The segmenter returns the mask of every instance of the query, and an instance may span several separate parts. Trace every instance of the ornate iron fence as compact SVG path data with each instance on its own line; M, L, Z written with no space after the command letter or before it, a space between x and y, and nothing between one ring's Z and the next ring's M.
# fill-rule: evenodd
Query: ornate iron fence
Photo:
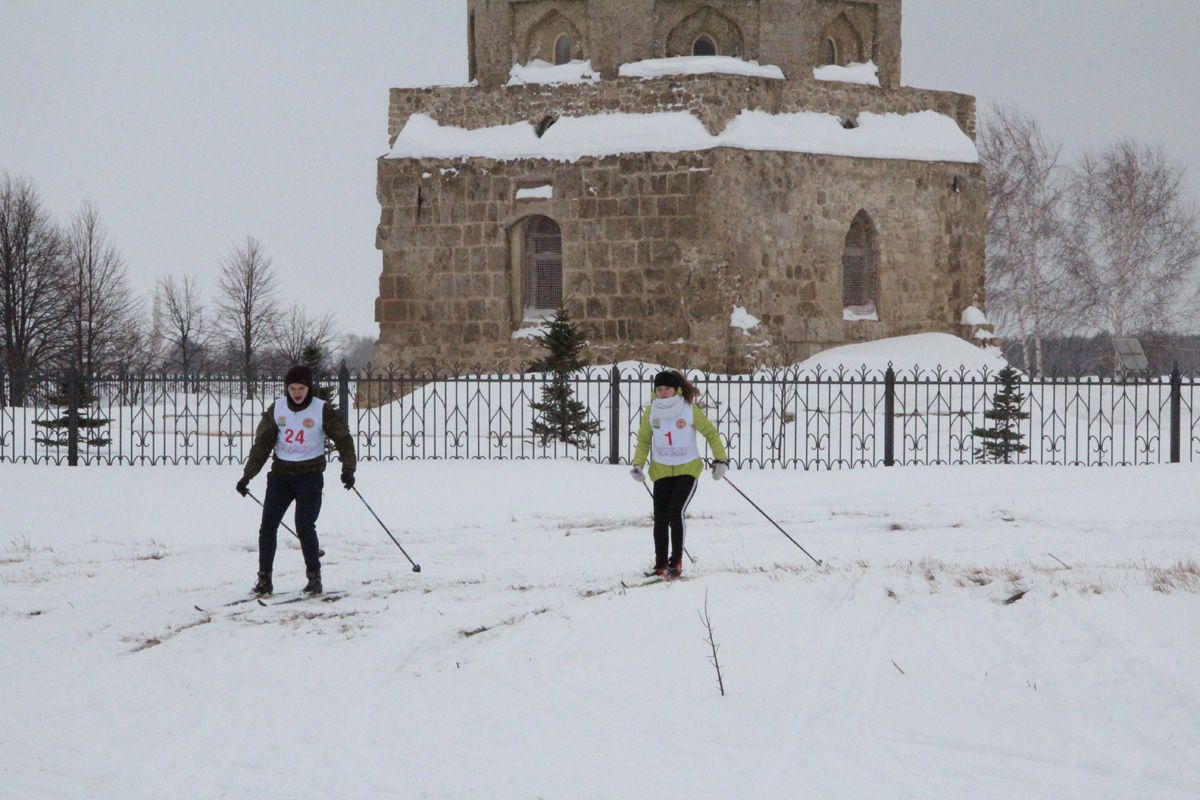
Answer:
M998 384L993 373L919 369L877 371L865 369L854 371L765 370L746 375L689 374L702 393L699 401L722 435L734 462L741 467L828 469L901 464L967 464L979 461L972 431L983 426ZM247 457L261 413L284 391L281 378L143 373L82 378L68 374L26 376L17 382L0 371L0 462L70 464L238 464ZM529 430L549 375L387 370L350 374L344 367L332 383L362 460L443 459L571 459L625 463L634 455L640 411L650 401L653 367L624 365L588 368L572 375L572 389L602 430L585 448L536 438ZM1074 377L1023 378L1024 409L1031 417L1019 426L1028 449L1017 461L1030 464L1125 465L1193 461L1200 450L1200 414L1197 379L1176 372L1169 376L1127 380Z

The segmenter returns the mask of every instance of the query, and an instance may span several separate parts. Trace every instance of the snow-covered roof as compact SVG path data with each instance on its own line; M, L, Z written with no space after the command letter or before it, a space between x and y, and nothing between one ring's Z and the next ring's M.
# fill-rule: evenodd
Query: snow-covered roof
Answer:
M395 141L388 158L491 158L499 160L534 158L566 161L636 152L684 152L726 147L749 150L793 152L869 158L976 163L979 157L974 143L951 118L931 110L906 114L861 112L855 128L845 128L835 115L813 112L776 113L744 110L717 135L709 134L697 117L685 111L642 114L616 113L560 118L539 137L530 122L476 129L442 126L425 113L411 115Z
M829 65L813 68L813 76L816 80L852 83L880 87L877 66L871 61L864 63L853 63L845 66Z
M573 61L560 65L555 65L539 59L533 59L524 65L514 64L511 69L507 86L594 82L599 80L600 75L593 70L590 60L582 61Z
M756 61L748 61L730 56L680 56L667 58L648 59L621 65L618 73L620 77L650 78L679 75L716 74L727 74L783 80L786 76L778 66L770 65L761 65Z

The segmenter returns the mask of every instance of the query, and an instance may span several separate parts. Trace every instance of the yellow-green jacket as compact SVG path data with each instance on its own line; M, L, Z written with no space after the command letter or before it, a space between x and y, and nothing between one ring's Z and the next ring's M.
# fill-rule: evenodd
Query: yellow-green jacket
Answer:
M693 404L693 427L708 443L713 457L717 460L725 461L728 457L717 429L698 406ZM661 478L682 475L690 475L698 479L704 468L703 459L697 458L689 462L679 465L667 465L651 462L647 473L651 481L656 481ZM633 466L644 466L649 455L652 441L651 416L652 406L647 406L643 413L638 434L638 443L632 462Z

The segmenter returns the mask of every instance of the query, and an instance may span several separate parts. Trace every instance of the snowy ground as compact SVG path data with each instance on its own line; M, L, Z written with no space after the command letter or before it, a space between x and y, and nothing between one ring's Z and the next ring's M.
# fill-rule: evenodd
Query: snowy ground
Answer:
M706 477L692 506L690 581L622 589L649 561L648 499L623 468L561 461L367 463L359 487L424 570L417 575L355 497L329 482L321 524L326 587L350 592L338 602L221 608L253 583L258 508L235 494L236 467L78 468L0 465L0 798L620 798L1189 798L1200 793L1200 529L1195 492L1200 466L1119 468L959 467L823 472L734 472L730 477L827 566L819 570L730 488ZM294 541L277 556L276 589L302 586L303 565ZM707 598L727 694L721 697L698 615Z

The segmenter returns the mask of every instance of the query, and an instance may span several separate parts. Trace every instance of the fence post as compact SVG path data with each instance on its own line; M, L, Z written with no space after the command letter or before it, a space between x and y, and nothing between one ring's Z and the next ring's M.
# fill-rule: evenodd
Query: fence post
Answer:
M0 362L0 408L4 408L7 404L7 396L6 389L5 372L3 364Z
M1180 463L1181 447L1181 403L1182 375L1177 363L1171 373L1170 392L1170 459L1171 463Z
M71 367L68 376L68 466L78 466L79 393L79 375L75 367Z
M884 382L884 467L894 466L894 421L895 399L895 373L890 364L885 373Z
M338 396L339 412L344 423L349 427L349 372L344 359L338 372L338 383L339 381Z
M620 439L620 373L618 365L614 364L611 371L610 382L610 448L609 463L615 465L620 463L619 451Z

